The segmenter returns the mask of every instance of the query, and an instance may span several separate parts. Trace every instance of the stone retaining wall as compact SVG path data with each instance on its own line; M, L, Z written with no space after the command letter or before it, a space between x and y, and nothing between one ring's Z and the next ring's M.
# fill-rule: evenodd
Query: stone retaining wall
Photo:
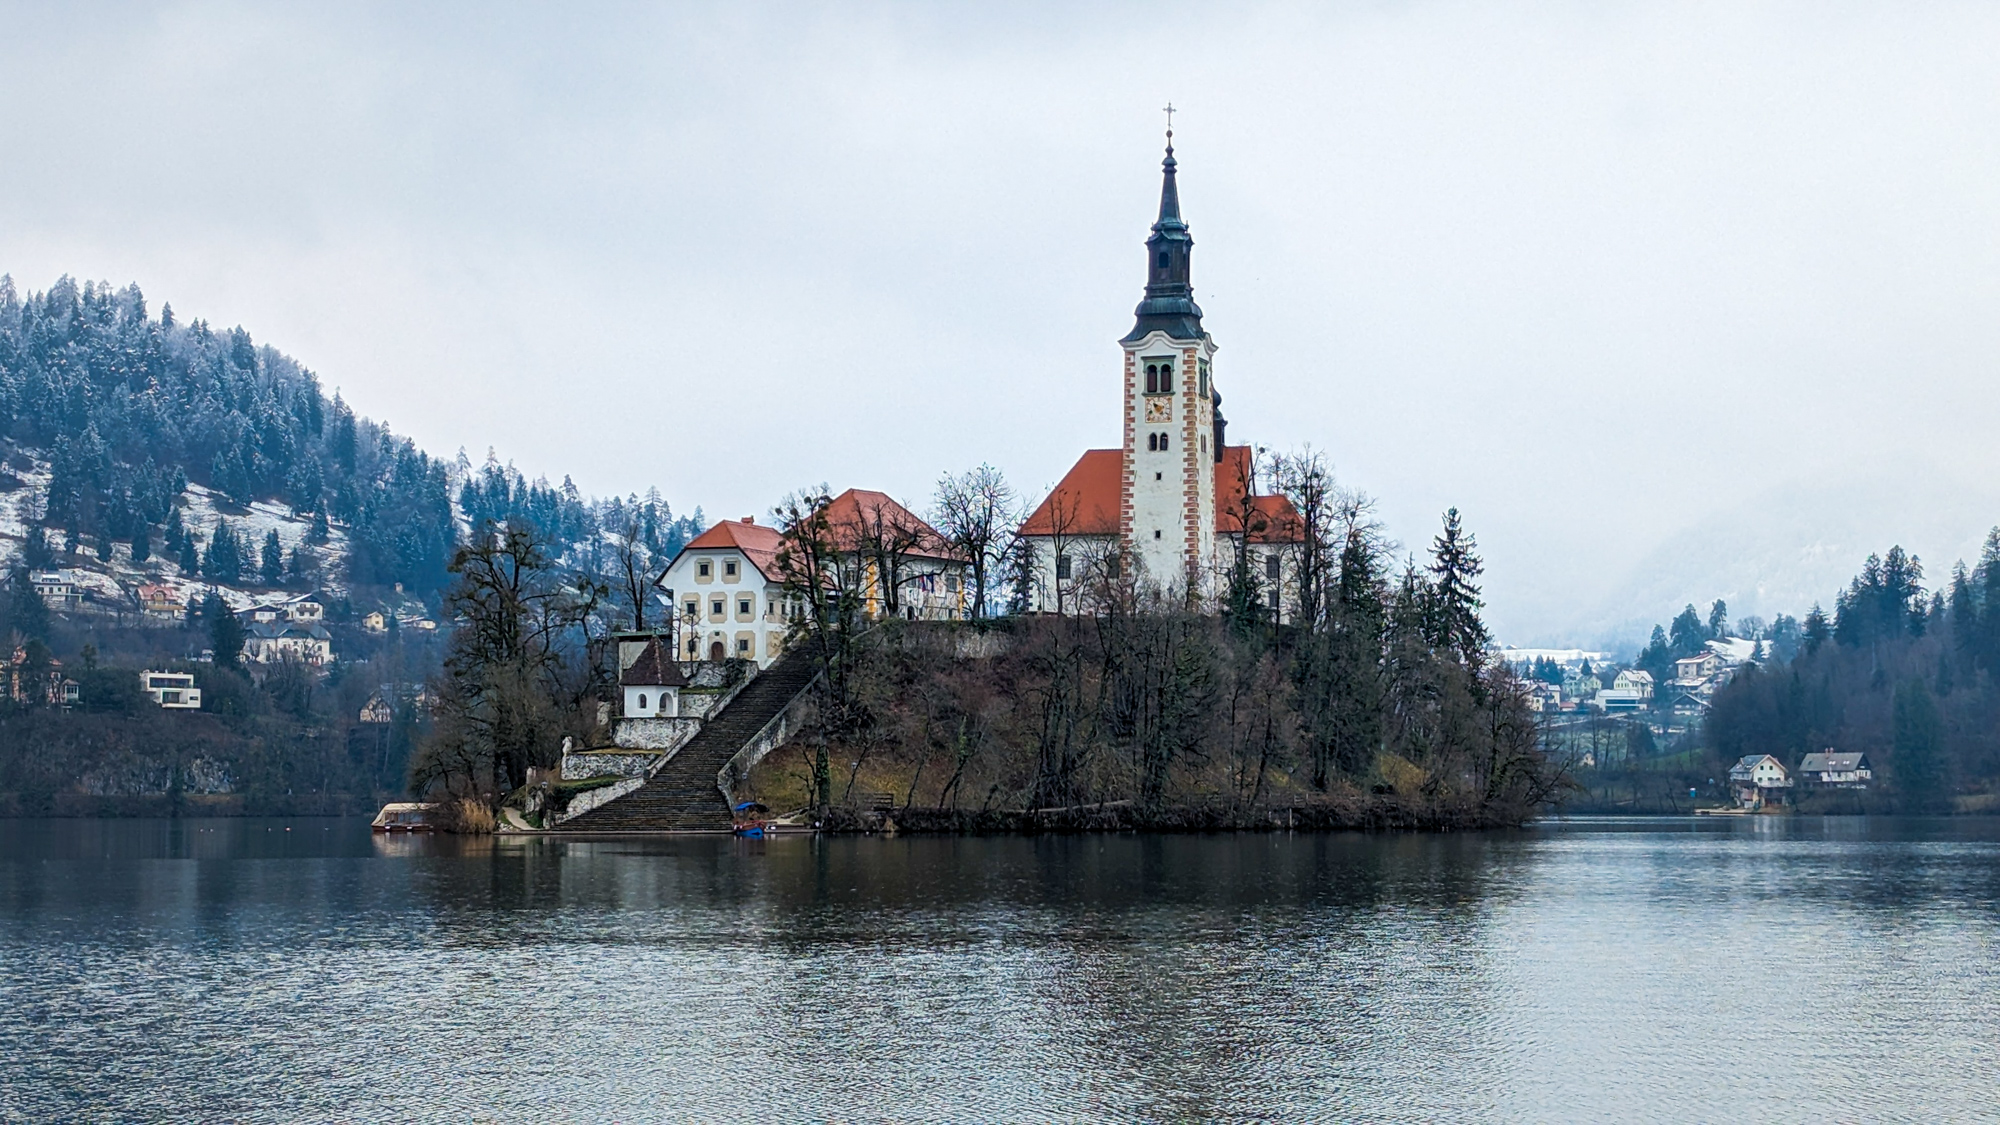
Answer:
M639 777L647 774L662 755L656 752L641 752L637 753L591 751L568 754L562 759L560 779L564 781L579 781L602 777Z
M684 715L679 717L631 718L619 718L614 726L613 741L619 750L639 750L671 754L692 739L702 725L702 718Z

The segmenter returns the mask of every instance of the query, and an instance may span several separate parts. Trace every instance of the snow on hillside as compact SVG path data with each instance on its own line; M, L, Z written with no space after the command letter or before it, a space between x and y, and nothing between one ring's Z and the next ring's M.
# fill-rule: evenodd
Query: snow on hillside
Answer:
M114 543L109 561L83 554L59 561L59 568L85 595L85 606L109 612L113 607L138 608L137 587L152 582L176 590L180 600L199 599L216 589L233 608L242 609L270 597L275 591L256 582L254 573L266 535L275 529L287 554L303 544L312 527L309 515L294 515L285 504L259 500L245 507L202 485L191 484L178 502L183 524L207 542L223 519L249 546L246 580L225 587L196 574L184 574L176 562L157 553L143 564L133 564L128 543ZM20 450L7 471L23 485L0 495L0 564L11 568L19 558L30 529L42 517L50 478L50 462L36 450ZM321 576L317 589L334 598L347 594L344 578L349 539L343 525L333 523L327 545L306 548L319 559ZM18 467L23 459L32 459L33 468Z
M40 519L50 479L50 467L48 462L24 451L11 458L5 472L23 486L0 495L0 554L10 559L19 552L30 528ZM19 467L22 458L32 459L32 467Z

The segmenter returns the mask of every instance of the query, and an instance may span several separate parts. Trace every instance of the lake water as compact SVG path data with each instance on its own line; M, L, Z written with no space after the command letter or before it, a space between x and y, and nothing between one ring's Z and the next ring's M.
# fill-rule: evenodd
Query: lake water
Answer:
M1991 820L1760 819L1560 821L1517 833L1450 836L1272 835L1143 838L530 841L376 838L357 820L0 821L0 1120L801 1120L1967 1120L2000 1118L2000 828Z

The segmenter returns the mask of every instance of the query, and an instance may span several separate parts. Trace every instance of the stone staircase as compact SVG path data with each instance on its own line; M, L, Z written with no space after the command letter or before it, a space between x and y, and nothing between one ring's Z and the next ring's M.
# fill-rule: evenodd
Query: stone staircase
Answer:
M746 684L717 715L706 721L699 732L639 788L561 824L558 831L588 833L727 832L733 829L733 815L718 778L726 764L776 719L812 684L818 669L807 651L801 650L785 655Z

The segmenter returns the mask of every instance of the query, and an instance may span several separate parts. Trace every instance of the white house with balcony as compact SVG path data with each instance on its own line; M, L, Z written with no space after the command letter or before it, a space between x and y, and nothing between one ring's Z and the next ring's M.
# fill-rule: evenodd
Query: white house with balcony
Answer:
M1771 755L1744 755L1731 769L1729 776L1736 801L1740 808L1757 809L1781 804L1794 783L1784 765Z
M201 693L191 673L145 670L140 673L143 689L162 709L199 709L201 705Z
M61 571L36 572L30 576L29 581L34 591L47 606L56 609L75 609L80 605L81 591L74 577Z

